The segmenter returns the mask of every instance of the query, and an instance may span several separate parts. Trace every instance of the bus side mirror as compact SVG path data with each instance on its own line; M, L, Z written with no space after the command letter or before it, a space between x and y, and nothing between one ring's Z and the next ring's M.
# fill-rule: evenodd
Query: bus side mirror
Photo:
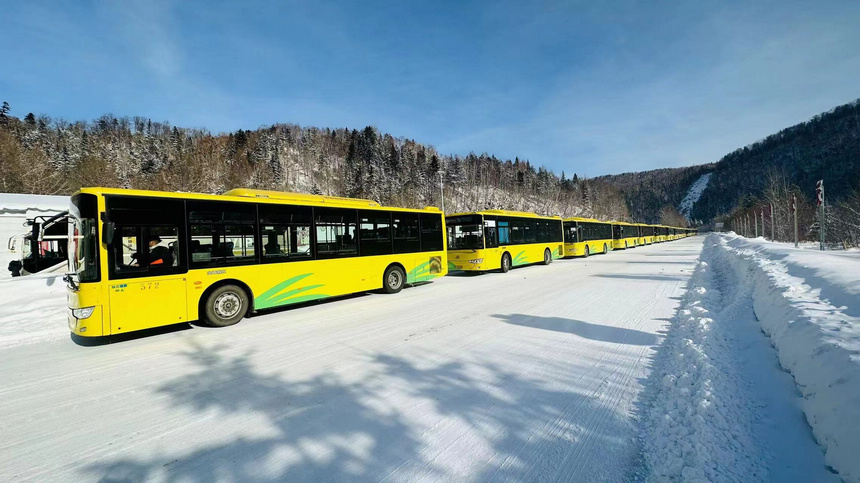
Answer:
M103 230L102 239L106 245L110 245L113 240L115 232L115 223L107 221L109 222L104 222L103 226Z

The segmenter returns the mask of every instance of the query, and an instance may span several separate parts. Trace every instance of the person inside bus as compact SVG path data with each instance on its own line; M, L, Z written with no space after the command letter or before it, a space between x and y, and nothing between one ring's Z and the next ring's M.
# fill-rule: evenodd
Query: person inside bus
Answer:
M166 247L158 244L162 241L158 235L150 235L148 240L149 250L148 264L144 261L139 260L135 253L132 257L136 259L132 266L148 266L157 268L166 267L171 267L173 264L173 256L170 249Z

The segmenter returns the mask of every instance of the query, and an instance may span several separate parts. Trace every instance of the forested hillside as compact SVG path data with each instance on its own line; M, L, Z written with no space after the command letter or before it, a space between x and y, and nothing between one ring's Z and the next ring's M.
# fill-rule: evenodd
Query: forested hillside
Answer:
M849 198L860 186L860 99L817 116L808 121L783 130L760 141L737 150L723 157L713 168L713 175L699 202L693 207L692 216L698 219L709 220L719 215L728 213L749 198L762 198L771 178L776 176L797 187L808 202L813 200L816 180L825 179L826 194L829 201L836 202Z
M0 110L0 191L67 195L82 186L109 186L148 189L220 193L236 186L368 198L387 204L411 207L441 204L439 181L444 181L446 212L496 208L679 225L686 223L677 209L693 183L706 172L713 175L689 218L705 222L749 208L773 191L773 178L811 203L816 179L825 179L828 201L836 204L853 197L860 186L860 101L854 101L731 153L714 164L606 176L586 180L559 175L520 159L502 160L488 154L460 156L440 154L431 146L381 132L370 126L361 130L329 129L282 124L221 134L175 126L139 117L103 116L93 122L73 122L28 114L21 118L13 116L7 103Z
M653 222L661 222L674 225L684 224L684 217L679 213L678 208L690 187L701 175L712 170L714 165L711 164L680 168L668 168L599 177L597 180L606 182L618 188L624 195L632 218L638 221Z
M386 204L409 207L441 206L440 177L444 181L446 212L493 208L531 211L569 216L591 216L603 219L629 220L626 204L618 189L600 180L569 179L522 160L501 160L491 155L448 156L437 152L432 146L378 132L373 126L361 130L316 128L284 124L214 135L205 130L184 128L139 117L115 117L107 114L92 122L73 122L28 114L21 119L11 115L9 105L4 103L0 116L0 192L22 192L46 194L70 194L83 185L215 193L238 187L246 187L367 198Z

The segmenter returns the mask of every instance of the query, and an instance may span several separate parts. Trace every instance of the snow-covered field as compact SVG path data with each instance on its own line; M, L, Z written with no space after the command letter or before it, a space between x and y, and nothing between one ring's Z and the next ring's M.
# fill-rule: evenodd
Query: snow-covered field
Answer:
M775 351L755 320L759 305L732 244L755 243L716 234L543 266L522 267L507 274L455 275L393 295L371 294L259 315L227 329L189 328L96 347L77 346L66 334L61 281L35 278L0 282L1 320L0 345L0 481L258 481L262 480L473 481L591 481L660 480L661 475L708 479L826 481L833 478L802 414L808 408L789 374L780 370Z

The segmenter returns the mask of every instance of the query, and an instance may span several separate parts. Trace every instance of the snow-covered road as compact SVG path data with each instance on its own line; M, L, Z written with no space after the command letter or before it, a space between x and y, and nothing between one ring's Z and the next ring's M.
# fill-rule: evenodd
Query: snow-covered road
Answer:
M370 294L256 316L228 329L191 328L98 347L80 347L65 337L0 348L0 481L210 481L437 480L620 481L642 476L639 397L664 330L672 319L702 248L703 236L594 257L477 276L455 275L394 295Z

